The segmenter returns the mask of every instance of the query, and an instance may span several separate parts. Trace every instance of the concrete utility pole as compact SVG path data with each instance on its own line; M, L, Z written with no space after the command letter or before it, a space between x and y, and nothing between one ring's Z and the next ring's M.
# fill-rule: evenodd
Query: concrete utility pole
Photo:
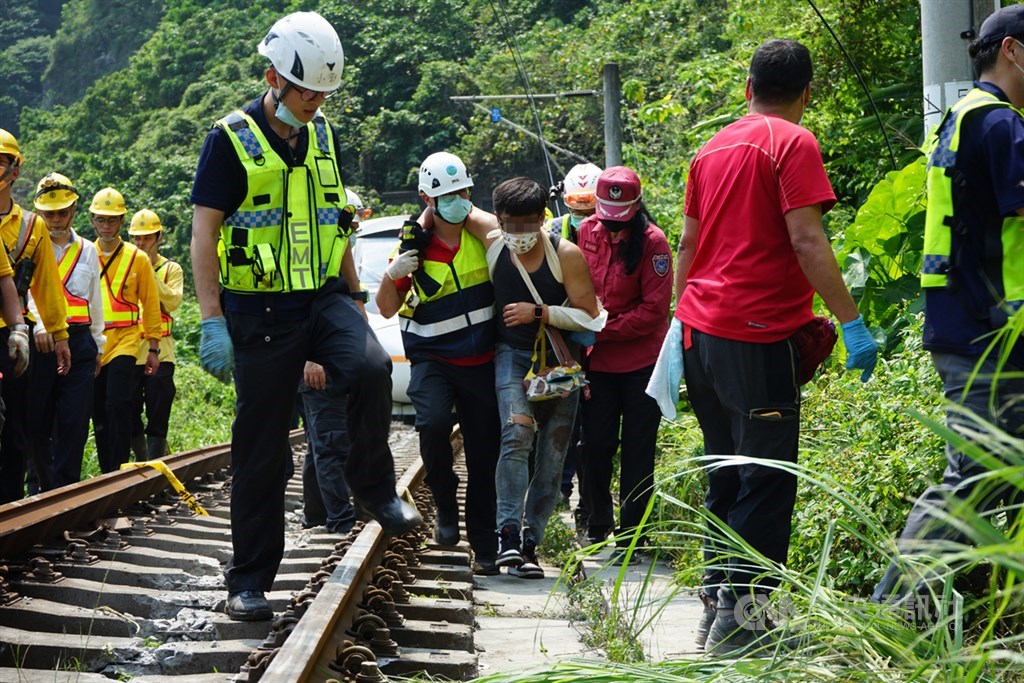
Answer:
M925 135L940 122L943 113L972 87L973 73L967 49L984 20L1001 6L999 0L920 0L922 35L922 58Z
M616 63L606 63L603 67L604 126L605 134L605 168L621 165L622 161L621 126L621 84L618 66Z

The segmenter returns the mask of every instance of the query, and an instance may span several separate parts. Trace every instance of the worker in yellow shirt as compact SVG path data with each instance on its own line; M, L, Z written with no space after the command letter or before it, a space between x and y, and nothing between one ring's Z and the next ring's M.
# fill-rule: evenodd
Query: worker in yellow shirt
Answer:
M99 253L106 342L94 391L93 421L98 461L103 472L114 471L129 460L132 416L131 410L132 382L140 340L145 339L148 345L144 374L151 377L159 368L159 346L161 328L159 295L153 270L147 255L133 245L121 240L120 233L127 212L123 196L115 188L107 187L97 192L90 206L92 224L98 236L95 244Z
M95 245L78 234L72 226L78 208L79 194L71 180L62 174L51 171L38 182L34 197L35 210L46 222L62 284L67 312L68 340L71 356L71 370L63 376L57 373L53 336L41 321L37 305L30 290L28 305L30 312L37 321L33 330L34 346L29 393L27 429L30 447L29 495L78 482L81 477L84 449L87 442L94 384L105 342L99 262Z
M163 227L158 215L150 209L143 209L134 214L128 232L138 249L146 253L153 267L160 302L161 334L159 345L159 369L152 376L145 376L144 369L149 356L149 345L145 339L140 342L134 378L133 401L132 448L137 459L158 459L169 453L167 442L168 427L172 405L176 392L174 381L175 362L172 313L180 307L183 294L183 274L181 265L157 253L163 241ZM141 419L145 407L146 425L144 431Z
M15 306L19 309L18 320L26 310L29 289L37 304L42 323L52 332L57 363L56 372L63 376L69 371L71 363L63 288L45 221L33 212L23 210L11 197L11 187L20 175L20 165L23 159L16 138L6 130L0 129L0 156L4 165L2 187L0 191L0 237L3 241L5 257L13 271L16 296ZM0 358L0 371L4 378L0 390L5 407L5 427L0 438L0 503L19 499L24 496L26 462L28 457L27 411L29 378L24 372L29 360L28 327L21 319L21 328L4 329L9 344L20 345L24 333L26 367L21 368L9 359Z

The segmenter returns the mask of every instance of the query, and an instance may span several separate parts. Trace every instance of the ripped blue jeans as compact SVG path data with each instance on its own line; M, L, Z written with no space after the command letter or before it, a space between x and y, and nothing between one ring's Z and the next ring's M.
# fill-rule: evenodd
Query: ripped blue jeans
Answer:
M496 474L497 508L496 523L499 530L507 524L514 524L523 530L523 540L531 539L540 545L548 521L560 497L560 486L563 464L573 433L573 426L579 401L575 393L566 398L535 402L528 402L521 383L531 363L532 350L515 348L498 342L495 355L495 370L499 413L502 425L501 442ZM511 420L512 414L532 417L533 424L519 424ZM529 459L536 447L531 479Z

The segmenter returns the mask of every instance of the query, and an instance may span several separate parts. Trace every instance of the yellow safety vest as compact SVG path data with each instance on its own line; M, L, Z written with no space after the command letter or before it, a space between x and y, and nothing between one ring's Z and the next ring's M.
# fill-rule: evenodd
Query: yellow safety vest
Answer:
M236 212L223 220L218 247L221 283L229 290L241 292L285 292L317 289L329 278L337 277L348 240L348 230L338 226L347 200L337 162L337 152L329 124L321 116L308 123L309 145L302 165L291 167L275 152L253 118L239 110L219 120L216 124L227 133L247 175L247 195Z
M139 250L132 245L122 241L122 251L116 270L112 277L109 271L104 275L101 289L104 312L105 329L131 327L140 324L139 316L140 310L138 303L131 303L124 300L123 295L123 289L132 266ZM105 266L100 255L100 262L101 268Z
M1013 106L985 90L974 88L947 111L942 122L930 137L925 149L929 157L927 172L927 202L921 282L923 288L946 287L951 265L952 235L957 226L956 199L954 193L954 184L957 180L956 159L959 147L962 122L968 113L984 108ZM995 304L1006 312L1012 313L1024 305L1024 219L1015 215L1003 219L1000 236L1002 262L996 277L1001 282L993 282L998 288L1001 284L1004 300ZM947 125L950 117L954 117L952 125Z
M82 244L81 239L76 239L64 253L56 266L64 288L64 297L66 302L67 318L68 324L87 324L91 322L88 300L74 295L67 288L68 281L79 261L82 253Z
M161 333L163 337L171 336L173 325L173 317L161 308L160 314L161 316ZM159 276L160 271L163 270L164 274L162 276L164 284L166 284L170 269L165 267L170 261L158 253L157 258L162 259L159 264L154 266L154 274Z
M451 264L422 259L421 267L430 278L442 285L431 295L427 295L412 277L414 298L408 296L398 312L405 354L412 361L433 356L444 358L463 358L480 355L493 350L495 344L494 309L494 294L487 267L486 251L479 240L463 228L459 248Z

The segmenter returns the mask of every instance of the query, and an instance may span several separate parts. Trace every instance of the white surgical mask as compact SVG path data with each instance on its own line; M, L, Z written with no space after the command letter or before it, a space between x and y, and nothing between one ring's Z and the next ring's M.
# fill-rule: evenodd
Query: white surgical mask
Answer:
M466 220L472 209L472 204L469 200L457 195L449 195L437 197L437 212L442 219L447 222L453 224L459 224Z
M302 128L306 125L299 120L284 103L283 98L277 93L272 93L277 104L275 115L278 120L292 128ZM323 116L322 110L318 108L313 118Z
M510 233L503 230L502 235L504 241L509 250L517 254L524 254L530 251L537 243L539 236L539 232L517 233Z

